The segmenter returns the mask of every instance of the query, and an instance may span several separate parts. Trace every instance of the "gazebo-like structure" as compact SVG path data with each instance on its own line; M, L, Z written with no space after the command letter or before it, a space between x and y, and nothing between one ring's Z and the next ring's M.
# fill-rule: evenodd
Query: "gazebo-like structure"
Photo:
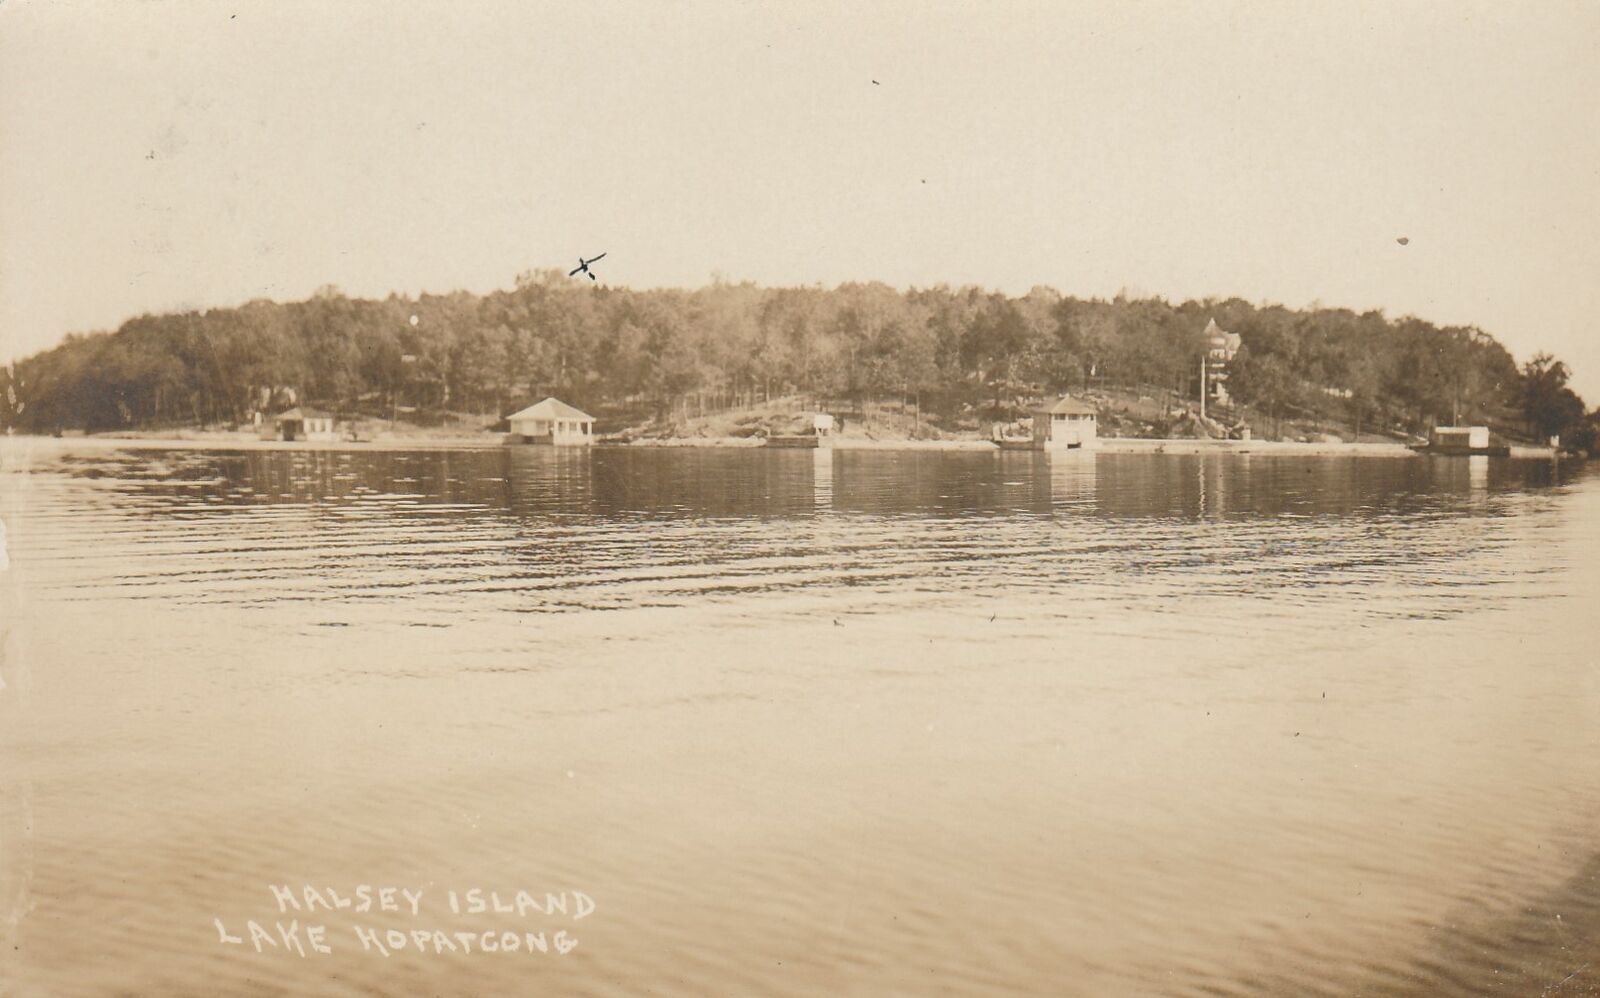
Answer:
M565 445L588 445L594 442L593 430L594 418L580 410L551 396L509 416L510 432L506 443Z

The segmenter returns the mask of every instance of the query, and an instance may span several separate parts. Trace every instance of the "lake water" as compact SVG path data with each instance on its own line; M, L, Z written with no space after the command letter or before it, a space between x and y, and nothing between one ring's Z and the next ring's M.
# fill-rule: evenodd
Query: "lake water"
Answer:
M925 995L1379 995L1592 994L1600 983L1600 471L1494 459L669 450L399 452L158 450L10 440L1 450L0 505L9 537L0 740L0 887L16 915L0 965L6 995ZM280 911L271 884L352 897L360 885L421 890L418 912ZM439 952L433 929L501 942L504 931L564 933L569 952ZM245 925L325 923L327 954L253 942ZM466 912L469 888L535 897L552 910ZM404 934L388 957L359 942L355 927Z

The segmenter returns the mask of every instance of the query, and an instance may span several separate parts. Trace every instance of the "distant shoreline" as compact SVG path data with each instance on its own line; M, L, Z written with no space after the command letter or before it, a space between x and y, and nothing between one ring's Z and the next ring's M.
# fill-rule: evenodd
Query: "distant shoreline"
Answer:
M500 435L402 437L354 441L277 441L224 433L170 437L98 435L66 436L18 435L2 438L14 445L26 442L54 445L162 449L269 451L388 451L522 449L537 449L537 445L506 445ZM1308 442L1245 440L1124 438L1106 437L1089 453L1194 455L1221 454L1296 456L1414 457L1417 453L1402 443ZM832 451L951 451L1003 453L991 441L979 439L903 440L838 437L831 444ZM601 440L592 446L612 448L695 449L762 449L760 437L698 438L688 437L609 442ZM1522 459L1552 459L1556 453L1548 447L1512 445L1510 457ZM1016 454L1035 454L1039 451L1007 451ZM1064 451L1068 455L1084 452Z

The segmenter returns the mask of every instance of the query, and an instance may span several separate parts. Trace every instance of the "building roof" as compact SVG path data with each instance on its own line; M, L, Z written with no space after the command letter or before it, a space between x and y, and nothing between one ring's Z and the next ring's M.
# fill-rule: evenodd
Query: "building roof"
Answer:
M549 397L507 417L510 420L535 419L560 419L593 421L594 417L553 397Z
M272 417L274 421L301 420L308 418L334 418L334 414L328 411L310 408L295 407L279 413Z
M1041 414L1097 415L1098 411L1096 407L1067 396L1063 396L1052 402L1041 403L1034 411Z
M1220 329L1212 317L1203 333L1211 349L1225 351L1229 360L1237 352L1242 342L1240 334L1228 332Z

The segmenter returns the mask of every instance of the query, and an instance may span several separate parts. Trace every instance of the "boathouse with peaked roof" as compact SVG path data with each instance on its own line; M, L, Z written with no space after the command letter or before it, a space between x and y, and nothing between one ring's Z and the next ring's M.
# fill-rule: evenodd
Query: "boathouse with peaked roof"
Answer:
M593 443L594 417L551 396L509 416L510 433L506 442L521 444L586 445Z
M261 439L288 441L334 441L338 439L336 418L333 413L306 407L296 406L273 416L261 424L258 435Z
M1043 403L1033 411L1033 442L1035 447L1048 450L1098 447L1098 410L1092 405L1065 395L1055 400Z

